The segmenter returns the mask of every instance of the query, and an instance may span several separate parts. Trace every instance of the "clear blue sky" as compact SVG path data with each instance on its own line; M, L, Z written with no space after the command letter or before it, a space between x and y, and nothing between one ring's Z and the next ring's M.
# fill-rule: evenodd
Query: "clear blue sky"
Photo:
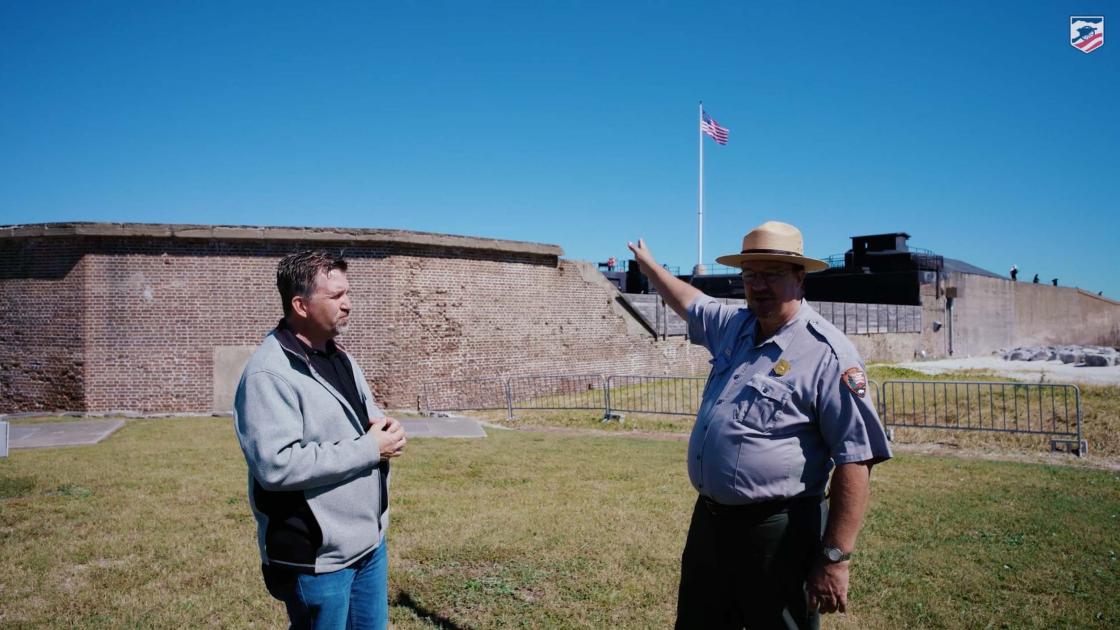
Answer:
M739 250L742 234L767 218L800 225L811 256L842 253L856 234L907 231L912 244L1004 274L1014 262L1028 281L1034 273L1120 298L1120 103L1120 11L1110 2L746 2L301 2L4 2L0 16L0 224L70 221L154 222L395 228L556 243L572 258L596 261L625 256L625 242L643 235L661 261L687 269L696 261L697 100L732 134L728 146L706 145L705 260ZM1116 34L1090 55L1069 46L1068 23L1071 15L1104 15Z

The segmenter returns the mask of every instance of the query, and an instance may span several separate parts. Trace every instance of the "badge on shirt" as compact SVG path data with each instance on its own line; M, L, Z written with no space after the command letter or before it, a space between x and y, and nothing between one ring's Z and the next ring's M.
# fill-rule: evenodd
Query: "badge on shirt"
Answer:
M777 363L773 369L774 373L778 376L783 376L789 371L790 367L790 363L784 359L780 359Z
M858 367L853 367L846 370L842 376L842 380L847 387L856 395L861 398L865 396L867 388L867 381L864 372Z

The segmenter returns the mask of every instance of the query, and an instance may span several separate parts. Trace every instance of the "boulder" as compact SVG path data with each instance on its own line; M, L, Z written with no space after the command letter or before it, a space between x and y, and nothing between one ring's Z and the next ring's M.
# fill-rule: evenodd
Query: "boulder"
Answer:
M1064 364L1073 364L1082 363L1084 360L1084 352L1065 350L1058 353L1058 357Z
M1084 363L1086 366L1097 367L1103 367L1115 364L1112 357L1101 354L1086 353L1084 357Z
M1032 361L1047 361L1055 358L1055 354L1053 350L1042 348L1044 349L1035 349L1027 360Z

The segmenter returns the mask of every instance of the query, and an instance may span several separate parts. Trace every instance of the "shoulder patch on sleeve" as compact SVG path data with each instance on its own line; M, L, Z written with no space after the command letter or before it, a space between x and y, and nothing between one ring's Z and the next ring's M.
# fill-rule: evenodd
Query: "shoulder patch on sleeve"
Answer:
M861 398L865 396L867 389L867 380L863 371L860 367L856 366L845 370L841 379L844 384L852 393Z

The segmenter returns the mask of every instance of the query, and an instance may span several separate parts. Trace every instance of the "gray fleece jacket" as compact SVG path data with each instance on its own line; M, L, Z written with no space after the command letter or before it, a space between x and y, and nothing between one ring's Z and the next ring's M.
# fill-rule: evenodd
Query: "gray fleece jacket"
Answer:
M387 527L388 464L380 464L380 447L374 435L369 433L343 395L312 369L303 349L290 331L280 327L268 335L250 359L242 375L235 397L235 430L248 466L249 499L258 527L258 540L263 563L290 567L303 572L324 573L342 569L382 543ZM358 390L370 419L385 416L376 404L359 366L348 355Z

